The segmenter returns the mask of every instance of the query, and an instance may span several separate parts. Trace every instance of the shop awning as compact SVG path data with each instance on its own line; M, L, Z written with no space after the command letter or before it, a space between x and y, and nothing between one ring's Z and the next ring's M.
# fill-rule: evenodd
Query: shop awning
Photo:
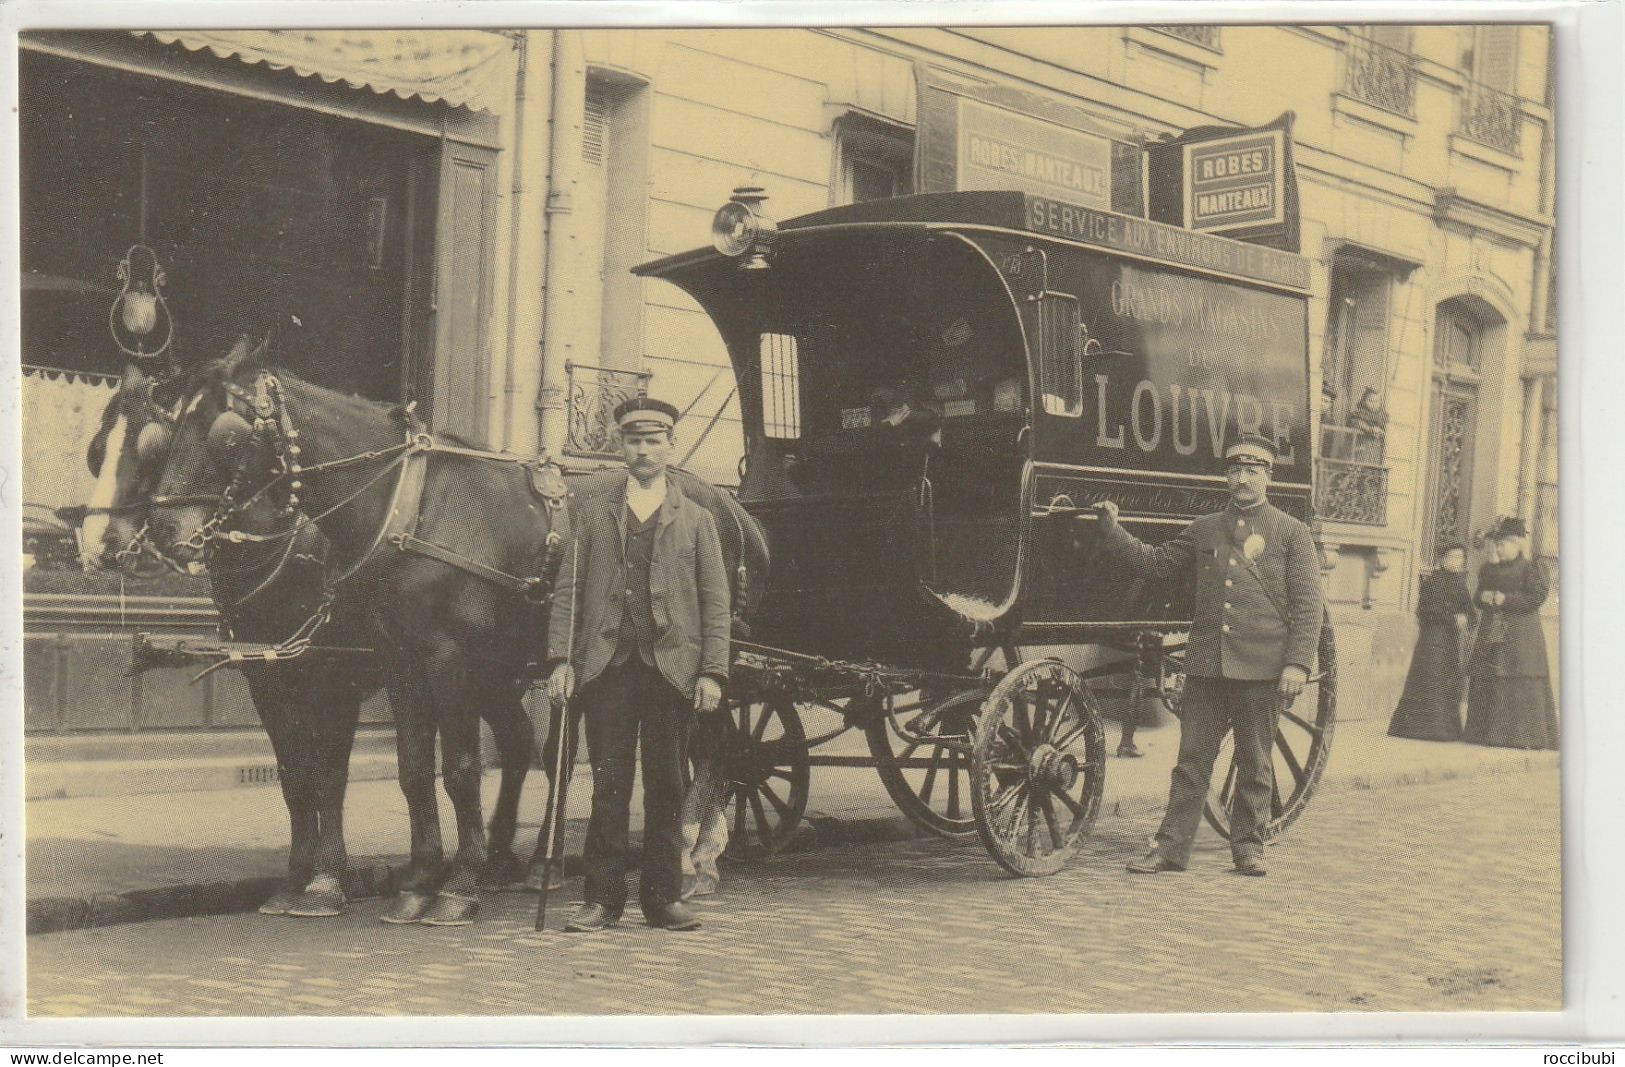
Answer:
M220 30L147 30L130 32L195 51L207 50L216 56L281 69L377 92L499 113L506 110L514 92L512 39L488 30L396 30L374 29L330 30Z

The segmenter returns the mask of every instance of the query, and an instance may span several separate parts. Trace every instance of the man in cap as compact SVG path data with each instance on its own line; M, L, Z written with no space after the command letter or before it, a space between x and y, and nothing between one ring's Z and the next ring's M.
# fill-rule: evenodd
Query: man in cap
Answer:
M1322 613L1317 551L1307 526L1269 504L1266 496L1275 458L1273 443L1252 433L1236 439L1225 451L1229 502L1224 511L1200 517L1168 542L1152 547L1117 525L1118 506L1109 500L1098 504L1105 549L1142 576L1159 579L1188 578L1194 582L1194 614L1186 651L1180 746L1165 816L1149 854L1127 866L1136 874L1184 870L1199 821L1215 760L1226 730L1234 730L1237 777L1230 810L1232 856L1237 873L1264 876L1263 833L1270 817L1273 769L1272 755L1278 712L1296 698L1307 682L1318 644Z
M572 534L552 606L549 635L550 697L558 706L580 687L593 775L593 802L585 849L585 904L565 926L571 932L597 931L618 923L625 905L629 803L635 772L634 759L641 746L645 816L639 900L648 925L676 930L696 929L700 922L680 899L685 750L694 715L715 713L729 666L730 609L728 581L715 520L707 509L688 499L668 474L677 409L659 400L635 397L615 409L628 476L623 488L586 500L572 517Z

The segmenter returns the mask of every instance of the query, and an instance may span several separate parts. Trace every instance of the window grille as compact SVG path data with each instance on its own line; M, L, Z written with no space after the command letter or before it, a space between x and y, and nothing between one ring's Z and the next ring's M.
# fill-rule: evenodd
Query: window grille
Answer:
M800 439L801 434L801 412L799 386L799 347L797 337L787 334L765 333L760 336L759 359L764 434L770 438L784 440Z

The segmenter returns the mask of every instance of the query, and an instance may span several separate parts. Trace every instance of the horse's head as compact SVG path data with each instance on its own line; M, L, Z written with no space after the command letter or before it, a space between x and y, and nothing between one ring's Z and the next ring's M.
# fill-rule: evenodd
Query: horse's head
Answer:
M266 434L255 432L255 422L265 416L256 409L252 398L256 380L267 372L264 341L255 346L244 336L227 355L194 369L180 390L181 412L151 499L149 524L151 537L170 558L182 563L201 561L210 524L222 513L222 500L229 489L243 497L252 496L272 478L274 453Z
M138 568L147 499L152 495L167 454L178 407L177 384L171 377L150 375L140 367L130 363L103 414L100 428L87 447L87 465L97 481L83 529L84 559L88 566Z

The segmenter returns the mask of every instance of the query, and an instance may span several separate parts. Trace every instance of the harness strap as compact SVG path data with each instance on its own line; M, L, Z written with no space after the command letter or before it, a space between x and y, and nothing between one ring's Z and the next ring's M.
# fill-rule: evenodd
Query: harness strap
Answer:
M396 534L389 539L402 551L424 556L449 564L493 583L512 592L529 595L546 583L546 578L524 578L509 574L437 544L423 540L409 534Z

